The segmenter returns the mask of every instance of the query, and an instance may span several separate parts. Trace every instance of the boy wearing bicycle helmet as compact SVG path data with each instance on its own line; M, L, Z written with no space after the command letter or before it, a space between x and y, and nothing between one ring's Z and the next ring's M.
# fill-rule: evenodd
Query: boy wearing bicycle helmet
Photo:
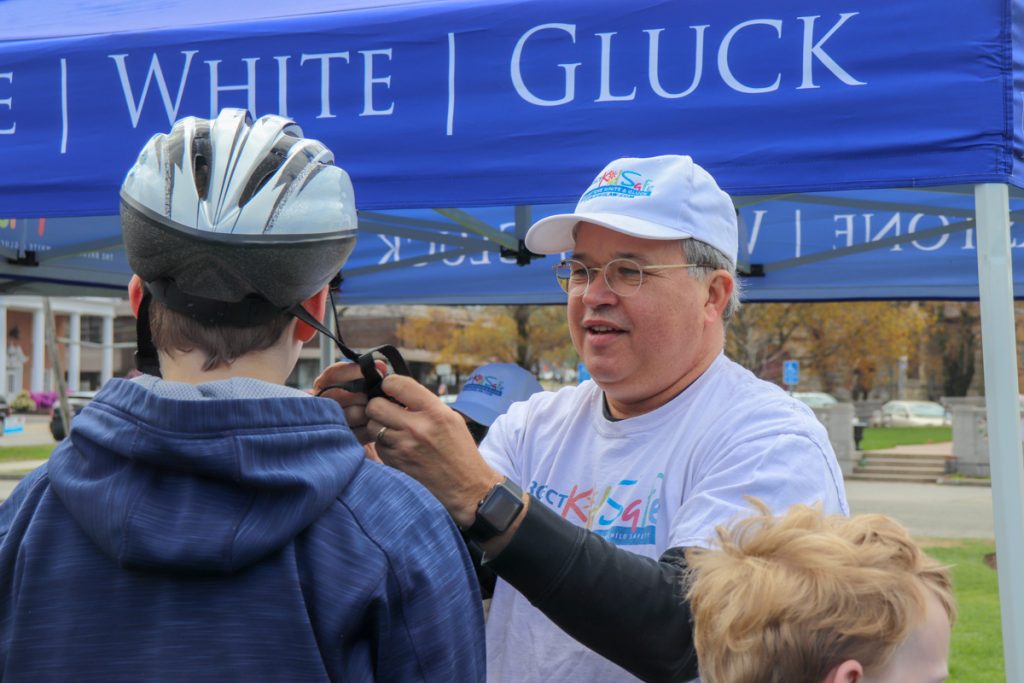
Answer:
M242 110L225 110L214 120L186 118L148 142L122 186L122 227L133 276L129 293L138 317L141 378L110 381L74 422L73 430L47 463L28 476L0 509L0 673L5 680L202 681L246 680L321 681L473 681L484 679L479 593L462 541L438 503L412 479L366 460L337 403L282 386L324 313L327 287L353 248L357 220L351 183L329 150L284 117L266 116L254 121Z

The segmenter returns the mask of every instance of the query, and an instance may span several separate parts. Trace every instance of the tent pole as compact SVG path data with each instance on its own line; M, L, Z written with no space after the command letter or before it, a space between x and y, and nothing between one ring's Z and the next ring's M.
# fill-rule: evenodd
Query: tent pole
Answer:
M526 233L532 225L533 221L532 216L532 211L533 207L530 205L519 205L514 207L515 233L518 241L525 239Z
M1007 681L1024 682L1024 582L1019 581L1024 574L1024 455L1022 451L1010 235L1008 187L1004 184L980 184L975 187L975 203L977 222L977 244L989 453L992 485L1004 656Z
M322 373L325 370L333 363L335 350L332 340L323 334L317 334L320 354L320 369ZM334 308L332 299L328 298L325 314L322 324L331 330L335 330L335 317L337 313Z

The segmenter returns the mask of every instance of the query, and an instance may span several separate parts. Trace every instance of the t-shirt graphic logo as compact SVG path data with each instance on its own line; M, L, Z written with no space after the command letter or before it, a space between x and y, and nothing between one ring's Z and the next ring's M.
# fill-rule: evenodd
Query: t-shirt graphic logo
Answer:
M591 530L596 534L617 545L650 545L655 543L658 513L660 509L660 491L665 475L659 473L653 486L644 487L636 479L622 479L615 484L602 487L598 486L574 484L567 490L561 490L535 481L531 482L529 493L560 513L562 517Z
M481 374L475 374L463 386L462 391L472 391L481 392L493 396L501 396L503 393L503 381L495 377Z
M640 172L626 169L621 170L610 169L597 177L591 187L582 197L581 201L603 197L618 197L628 199L651 196L655 184Z

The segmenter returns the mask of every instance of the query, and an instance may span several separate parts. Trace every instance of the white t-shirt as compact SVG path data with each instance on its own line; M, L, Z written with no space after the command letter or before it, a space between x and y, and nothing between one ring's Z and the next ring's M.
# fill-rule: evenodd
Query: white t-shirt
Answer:
M486 460L536 498L579 526L584 526L626 550L655 559L672 547L707 546L715 527L753 511L743 496L756 496L779 514L795 503L823 503L825 512L848 514L842 477L824 428L805 405L720 354L705 373L673 400L650 413L616 422L604 417L602 392L592 380L557 392L543 392L515 405L494 423L480 449ZM540 683L559 679L595 683L639 680L569 637L509 585L498 580L487 624L488 683Z

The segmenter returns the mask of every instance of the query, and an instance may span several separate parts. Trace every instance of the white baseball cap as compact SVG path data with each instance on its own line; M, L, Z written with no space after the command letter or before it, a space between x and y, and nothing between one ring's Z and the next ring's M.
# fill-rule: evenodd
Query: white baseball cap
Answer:
M588 222L635 237L659 240L697 239L718 249L735 264L738 250L738 230L735 209L729 195L721 190L712 176L688 156L663 155L649 158L622 158L611 162L600 172L580 199L574 213L550 216L535 223L525 237L525 246L534 253L551 254L569 251L574 247L573 229L579 222Z
M477 422L488 427L515 402L524 400L544 389L532 374L514 363L490 363L475 369L463 385L457 398L450 407Z

